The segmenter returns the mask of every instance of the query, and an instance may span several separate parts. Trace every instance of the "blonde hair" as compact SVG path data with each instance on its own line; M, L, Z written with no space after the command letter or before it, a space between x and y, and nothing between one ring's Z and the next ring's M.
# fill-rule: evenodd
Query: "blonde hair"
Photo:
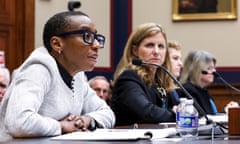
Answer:
M172 48L177 50L181 50L181 45L178 41L174 40L169 40L168 43L168 48Z
M175 88L174 84L171 78L162 70L158 68L155 76L151 77L150 75L149 77L150 72L149 68L142 66L136 66L132 64L132 60L138 57L133 54L133 48L138 48L141 42L146 38L153 35L160 33L162 33L162 34L166 41L166 47L167 45L167 39L166 34L163 29L159 24L153 23L145 23L140 25L133 31L129 37L124 49L123 55L120 61L114 74L114 81L116 81L117 77L124 71L128 69L131 69L137 72L137 73L144 82L149 86L151 86L155 81L159 87L163 87L164 88L168 91L170 91ZM169 55L167 50L165 58L165 60L162 66L163 66L172 71Z

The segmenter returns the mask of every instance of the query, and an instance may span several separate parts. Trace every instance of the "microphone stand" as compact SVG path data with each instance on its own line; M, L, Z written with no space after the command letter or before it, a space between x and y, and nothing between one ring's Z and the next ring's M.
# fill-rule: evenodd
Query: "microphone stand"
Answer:
M217 130L220 130L220 133L223 134L225 133L223 129L220 128L222 128L227 129L219 123L217 122L213 122L213 120L209 119L206 113L202 108L189 93L177 79L164 67L160 65L152 63L145 62L140 59L133 59L132 64L137 65L149 65L154 66L158 68L160 68L166 72L178 86L182 89L184 93L187 97L187 98L192 99L194 100L194 104L196 108L197 108L199 112L203 114L204 118L206 119L206 123L207 125L211 124L212 126L212 132L211 130L212 137L213 139L214 135L215 129ZM217 129L216 128L218 127L216 127L218 124L219 128Z
M235 91L240 93L240 90L235 87L234 87L221 77L219 73L215 72L214 71L213 75L220 80L228 87L233 90L235 90Z
M142 65L150 65L161 68L163 70L171 77L174 81L183 91L186 96L190 99L194 99L189 93L177 79L164 67L153 63L149 63L145 62L142 61ZM207 117L207 115L200 105L194 100L195 107L199 110L199 112L203 114L203 115L206 120L206 124L212 124L213 122L212 120Z

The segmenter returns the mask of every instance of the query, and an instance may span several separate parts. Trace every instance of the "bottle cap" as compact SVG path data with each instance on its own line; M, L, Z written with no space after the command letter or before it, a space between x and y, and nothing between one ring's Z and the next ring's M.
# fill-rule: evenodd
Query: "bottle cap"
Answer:
M193 104L193 99L187 99L185 103L188 104Z
M187 98L180 98L180 102L183 102L187 100Z

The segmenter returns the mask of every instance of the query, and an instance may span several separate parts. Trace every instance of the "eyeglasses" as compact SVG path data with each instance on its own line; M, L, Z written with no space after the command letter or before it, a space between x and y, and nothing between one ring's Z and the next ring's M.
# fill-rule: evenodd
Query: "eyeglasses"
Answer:
M0 88L6 88L7 86L7 85L1 82L0 83Z
M211 74L213 74L208 72L208 71L203 70L202 69L201 74L206 75Z
M61 37L65 37L69 35L78 34L82 34L83 36L83 41L88 44L91 45L93 44L95 39L97 40L101 48L103 48L105 43L105 36L101 35L102 34L97 34L88 30L77 30L75 31L71 31L62 33L57 35L57 36Z
M218 74L215 72L210 73L210 72L203 70L202 69L201 74L206 75L211 74L215 76Z

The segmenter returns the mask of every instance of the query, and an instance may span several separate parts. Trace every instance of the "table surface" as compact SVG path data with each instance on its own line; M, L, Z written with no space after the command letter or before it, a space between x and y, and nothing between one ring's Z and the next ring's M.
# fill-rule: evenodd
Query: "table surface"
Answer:
M172 138L160 139L140 140L133 140L129 141L125 140L111 141L90 141L70 140L52 140L51 137L33 138L17 139L7 140L3 141L0 137L0 144L67 144L77 144L82 143L87 144L91 143L92 144L124 144L131 143L136 144L134 143L147 144L156 144L160 143L169 144L189 144L187 143L196 144L240 144L240 135L232 136L234 135L222 134L218 134L216 133L213 139L211 134L207 133L201 133L197 138L193 140L189 139L177 141L173 140L180 137L178 136L173 136ZM157 125L142 124L137 126L138 128L142 129L155 128L159 128L161 129L167 127L175 127L175 126L171 124ZM135 128L136 126L135 124L134 126L120 127L116 127L119 128Z
M183 140L176 142L172 141L160 140L145 140L127 141L78 141L60 140L51 140L51 138L44 138L18 139L14 139L9 141L1 142L0 143L3 144L67 144L77 144L82 143L87 144L91 143L92 144L125 144L129 143L136 144L134 143L147 144L155 144L159 143L170 144L186 144L190 142L192 143L190 144L239 144L240 142L240 136L233 136L215 137L212 141L211 137L207 136L200 136L196 138L198 139L192 140Z

